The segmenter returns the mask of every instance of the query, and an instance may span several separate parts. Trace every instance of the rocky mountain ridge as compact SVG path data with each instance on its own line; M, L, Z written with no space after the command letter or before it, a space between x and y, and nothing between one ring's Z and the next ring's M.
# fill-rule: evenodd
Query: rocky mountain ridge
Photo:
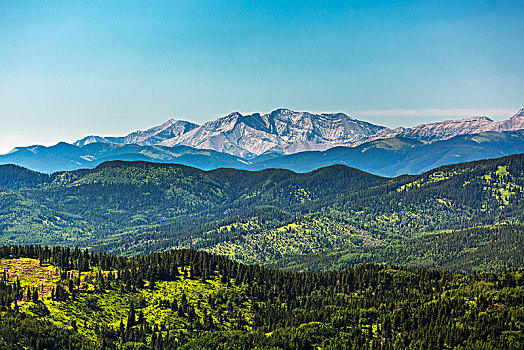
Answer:
M89 136L75 142L78 147L92 143L105 143L174 146L187 146L200 149L209 149L249 159L263 155L271 157L307 151L322 151L339 146L349 147L380 139L386 139L398 136L428 142L448 139L459 135L493 131L511 131L524 129L524 109L519 110L517 114L504 121L494 121L484 115L455 120L449 120L426 124L421 124L414 127L392 129L355 119L343 113L321 113L297 112L282 108L266 114L255 113L246 115L236 112L215 120L199 125L185 121L172 119L163 124L144 131L137 131L122 137Z
M267 152L279 154L290 154L302 151L323 150L336 146L351 144L370 135L374 135L384 127L354 119L342 113L332 114L314 114L306 112L296 112L285 109L279 109L264 115L257 113L246 116L236 112L215 121L208 122L199 127L194 129L183 135L178 139L172 139L164 140L161 144L166 146L183 145L199 148L206 148L228 153L246 158L252 158Z
M483 132L492 131L500 132L505 131L512 131L524 129L524 109L520 109L517 113L508 119L503 121L495 121L485 116L478 116L455 120L449 120L426 124L422 124L409 128L384 129L380 131L375 135L370 139L379 139L389 138L397 136L405 137L422 141L428 141L445 140L459 135L470 134L475 134ZM371 141L369 138L364 141Z
M378 175L390 177L402 174L417 174L444 165L524 153L524 129L515 131L497 132L492 131L475 134L459 135L446 140L427 142L399 136L371 141L352 147L339 146L323 151L309 151L283 155L268 153L248 159L208 149L200 149L187 146L145 146L134 144L98 143L90 143L84 146L71 145L63 142L51 147L37 146L16 148L7 155L0 155L0 164L15 164L37 171L49 173L60 171L95 167L104 162L115 160L138 161L146 161L158 163L173 163L187 165L205 170L221 168L230 168L256 171L271 168L278 168L301 172L307 172L323 167L338 164L345 165Z
M198 126L199 125L186 121L170 119L167 122L144 131L141 130L133 132L123 137L107 137L91 135L79 140L73 144L77 146L84 146L93 143L104 143L127 144L136 144L146 146L159 144L166 139L177 138Z

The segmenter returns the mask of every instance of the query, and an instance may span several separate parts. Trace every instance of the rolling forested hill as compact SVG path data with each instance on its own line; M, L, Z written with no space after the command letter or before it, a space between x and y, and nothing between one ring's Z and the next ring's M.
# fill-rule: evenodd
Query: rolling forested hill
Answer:
M383 178L343 166L332 166L304 174L275 169L254 172L225 169L203 171L186 166L140 162L108 162L94 169L44 175L13 166L0 166L0 243L43 244L76 246L127 255L160 251L176 247L189 247L224 254L244 262L272 264L283 259L348 250L363 258L351 260L349 266L370 260L359 253L416 238L429 233L481 226L519 223L523 220L524 170L524 154L442 167L420 175ZM427 266L422 260L415 266ZM386 258L372 262L388 262Z
M433 232L496 224L521 222L523 214L522 200L523 192L523 163L522 155L498 159L443 167L419 176L405 176L388 180L382 184L358 191L326 196L318 199L295 204L280 209L258 210L239 216L201 226L194 230L178 231L174 225L162 226L153 231L148 231L149 237L164 237L163 240L153 241L144 244L146 252L162 249L174 245L179 245L208 250L231 256L238 260L253 263L271 263L278 259L309 254L317 254L345 248L357 249L376 246L380 247ZM139 235L133 240L126 242L125 249L139 246L144 236Z
M93 169L58 173L48 176L12 166L1 166L0 187L6 188L0 195L0 212L1 232L0 241L26 243L66 244L71 241L77 244L91 238L104 239L120 232L174 222L184 226L193 221L202 223L242 213L247 210L266 206L283 207L340 193L346 193L383 183L386 179L341 166L335 166L318 170L307 174L298 174L282 170L268 170L255 172L221 169L207 172L185 166L136 162L110 162Z

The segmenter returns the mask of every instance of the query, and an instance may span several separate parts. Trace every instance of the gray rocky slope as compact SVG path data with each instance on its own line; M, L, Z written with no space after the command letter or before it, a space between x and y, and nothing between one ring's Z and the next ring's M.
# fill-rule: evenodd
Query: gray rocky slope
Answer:
M209 149L249 159L262 155L277 156L307 151L322 151L339 146L351 147L374 140L395 137L404 137L427 142L448 139L458 135L479 133L489 131L511 131L524 129L524 108L505 121L494 121L484 116L444 121L407 128L391 129L355 119L343 113L319 114L304 112L297 112L286 109L278 109L270 113L243 115L237 112L199 126L193 123L177 120L172 120L145 131L138 131L122 137L89 136L74 143L79 147L92 143L106 143L171 146L187 146L200 149Z

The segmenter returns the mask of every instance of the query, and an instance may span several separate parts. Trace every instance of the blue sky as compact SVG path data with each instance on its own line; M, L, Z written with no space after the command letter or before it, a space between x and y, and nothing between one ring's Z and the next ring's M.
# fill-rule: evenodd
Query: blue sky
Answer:
M44 1L0 1L0 154L18 146L55 143L60 140L73 141L88 134L117 135L158 124L170 118L183 119L201 123L232 112L267 112L279 107L309 111L343 111L357 118L393 127L480 114L503 120L524 105L524 1L152 1L77 1Z

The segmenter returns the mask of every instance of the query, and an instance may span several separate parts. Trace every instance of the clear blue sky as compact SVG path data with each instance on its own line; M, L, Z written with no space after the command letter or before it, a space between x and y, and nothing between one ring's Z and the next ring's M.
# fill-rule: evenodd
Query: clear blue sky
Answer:
M73 141L88 134L117 135L158 124L169 118L184 119L200 123L237 110L243 113L256 111L267 112L279 107L311 111L343 111L355 117L388 126L411 125L423 122L462 117L468 114L485 114L495 119L504 119L524 105L524 1L519 1L130 1L46 1L0 1L0 154L16 146L56 143L60 140Z

